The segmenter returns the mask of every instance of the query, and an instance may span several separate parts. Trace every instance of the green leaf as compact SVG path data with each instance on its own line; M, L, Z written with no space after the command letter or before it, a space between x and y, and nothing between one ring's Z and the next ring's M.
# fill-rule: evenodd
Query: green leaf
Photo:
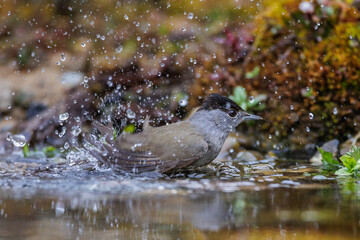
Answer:
M357 163L355 159L351 156L346 154L341 157L340 158L340 159L346 168L350 171L355 167Z
M266 100L268 95L262 94L257 95L251 102L248 98L246 91L246 89L241 86L236 86L233 91L233 95L229 96L229 98L235 102L244 110L262 110L266 108L266 106L262 101Z
M237 86L236 88L235 86L234 93L235 98L239 101L236 103L241 103L246 101L247 100L247 96L246 89L241 86Z
M28 144L24 144L26 145L23 147L23 153L24 157L28 157L30 152Z
M58 150L54 147L52 146L48 146L44 148L43 147L42 151L46 156L46 157L50 158L55 157L56 154Z
M336 175L345 176L351 176L352 174L353 173L349 172L347 168L344 167L340 169L335 172Z
M115 128L113 128L113 139L116 140L118 135L118 130Z
M245 111L247 111L247 106L246 102L242 102L241 104L240 102L240 107Z
M334 158L332 153L330 152L325 151L321 148L318 148L319 151L322 157L322 159L328 163L333 164L339 165L339 162Z
M360 163L358 163L355 165L356 166L352 168L352 172L355 172L359 170L360 168Z
M353 157L356 161L359 161L360 159L360 147L358 147L352 146L352 147L349 153L348 154Z
M341 166L339 162L333 157L332 153L322 150L324 149L318 148L319 151L322 157L322 168L329 171L334 171L340 168Z
M255 77L259 75L260 71L260 67L258 66L256 66L252 71L248 72L245 74L246 78L250 79Z
M230 95L229 98L239 105L240 101L239 99L232 95Z

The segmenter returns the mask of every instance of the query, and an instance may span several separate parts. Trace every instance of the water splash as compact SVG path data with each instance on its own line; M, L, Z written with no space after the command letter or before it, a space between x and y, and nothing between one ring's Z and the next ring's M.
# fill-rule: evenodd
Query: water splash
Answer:
M10 142L16 147L24 147L26 144L26 139L24 135L19 134L13 135L10 133L7 136L6 140Z

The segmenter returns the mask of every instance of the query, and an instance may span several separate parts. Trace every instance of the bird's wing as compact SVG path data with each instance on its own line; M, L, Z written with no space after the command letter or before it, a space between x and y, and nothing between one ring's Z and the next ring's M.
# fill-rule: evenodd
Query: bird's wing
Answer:
M116 141L110 142L104 142L97 148L101 151L95 151L92 155L104 163L110 165L115 169L140 172L157 170L161 172L166 172L173 169L184 168L203 156L208 151L208 145L203 136L194 131L188 122L183 122L157 128L149 128L143 132L135 134L125 134L120 136ZM188 130L183 132L184 127Z

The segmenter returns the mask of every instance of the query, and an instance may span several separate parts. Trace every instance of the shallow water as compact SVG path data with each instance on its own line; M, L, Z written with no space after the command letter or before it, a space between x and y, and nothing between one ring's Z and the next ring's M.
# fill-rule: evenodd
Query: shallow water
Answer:
M303 161L279 160L272 159L250 162L218 162L205 169L167 176L155 174L133 175L118 173L90 162L69 164L65 161L52 162L18 158L8 158L0 162L0 239L184 239L357 239L360 234L360 188L358 183L320 175L319 169Z

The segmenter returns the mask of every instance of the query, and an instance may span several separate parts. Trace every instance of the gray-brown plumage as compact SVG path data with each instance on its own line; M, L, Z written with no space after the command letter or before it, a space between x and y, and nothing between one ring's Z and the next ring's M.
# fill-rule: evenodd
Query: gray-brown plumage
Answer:
M94 122L94 128L100 132L103 139L97 140L87 135L86 139L93 147L86 147L93 156L103 163L110 166L115 169L131 172L158 171L163 173L178 169L193 167L203 166L214 160L219 153L226 138L231 131L241 122L248 119L261 119L260 117L246 113L233 101L219 94L211 94L202 106L187 120L180 122L155 128L150 126L146 119L142 132L134 134L122 134L115 140L112 139L113 133L111 128L105 126L98 122Z

